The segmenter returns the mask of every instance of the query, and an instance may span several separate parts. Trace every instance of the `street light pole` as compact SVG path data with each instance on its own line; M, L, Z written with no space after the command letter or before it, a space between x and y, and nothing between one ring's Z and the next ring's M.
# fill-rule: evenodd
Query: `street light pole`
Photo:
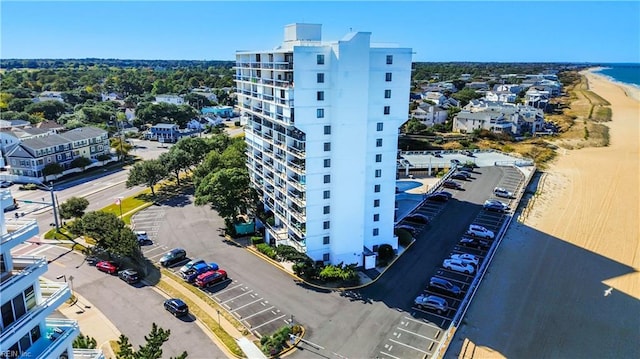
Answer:
M56 229L56 232L59 232L59 224L57 210L57 206L55 197L54 193L54 189L53 182L50 182L50 186L49 186L51 197L51 202L53 209L54 220Z

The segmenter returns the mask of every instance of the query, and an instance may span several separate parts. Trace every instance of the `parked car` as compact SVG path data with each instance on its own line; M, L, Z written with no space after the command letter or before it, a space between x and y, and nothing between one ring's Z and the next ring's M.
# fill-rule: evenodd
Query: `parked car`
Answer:
M136 271L132 269L125 269L125 270L118 272L118 277L124 281L130 284L138 283L140 281L140 277L137 271Z
M139 245L143 245L152 244L152 241L150 240L146 231L137 231L135 232Z
M8 181L5 180L1 181L0 182L0 188L7 188L13 185L14 183L12 181Z
M467 274L473 274L475 271L475 269L472 265L456 259L450 259L452 258L448 259L445 259L442 264L443 268L450 270L459 272Z
M426 295L422 294L415 298L414 303L418 308L423 309L434 311L440 314L448 311L448 304L446 300L440 297L433 295Z
M457 170L469 173L473 173L475 168L474 166L469 164L465 164L457 167Z
M455 159L451 159L450 162L451 164L455 165L459 165L462 163L459 160Z
M464 154L466 156L470 157L474 157L474 153L468 150L464 150L463 152L462 150L462 154Z
M462 254L453 254L449 257L452 259L458 260L464 262L462 263L467 263L472 265L477 268L479 263L479 258L472 254L464 253Z
M220 269L216 263L198 263L189 270L184 273L179 273L185 281L189 283L193 283L199 275L205 273L209 271L214 271Z
M412 234L410 235L415 235L419 232L418 231L415 227L405 224L401 225L399 225L394 228L397 229L402 229L407 231Z
M210 286L223 281L227 279L227 275L226 271L220 269L215 271L209 271L199 275L194 282L197 286L202 288Z
M432 153L434 157L441 158L442 158L442 153L438 151Z
M200 259L192 259L181 267L179 271L180 274L188 272L191 269L197 264L206 264L206 262L204 260Z
M483 207L485 210L499 212L505 212L509 210L509 206L506 204L497 200L488 200L484 203Z
M479 225L471 224L468 228L466 234L475 237L483 238L488 239L494 239L495 235L493 231L491 231L484 227Z
M110 274L114 274L118 271L118 266L115 262L111 261L100 261L96 264L96 268L100 271Z
M430 220L429 217L423 214L419 213L415 213L408 216L404 218L409 221L424 224L428 224Z
M462 185L459 183L451 180L447 180L443 182L442 186L445 188L458 189L462 189Z
M448 201L448 200L452 197L447 194L451 194L448 192L441 191L439 192L435 192L428 195L427 195L425 199L429 201L444 202Z
M164 308L173 315L177 317L186 315L190 312L188 306L185 302L178 298L171 298L164 301Z
M186 259L186 252L184 249L180 248L175 248L170 251L161 257L160 261L159 261L162 266L167 267L168 267L176 263L178 263Z
M462 175L466 177L467 179L471 179L472 176L470 172L466 170L459 169L458 168L457 173Z
M490 248L490 244L487 240L471 237L464 237L459 241L459 245L467 247L475 248L479 249L486 250Z
M462 293L461 288L458 286L445 279L437 277L431 277L429 284L427 288L428 289L435 292L439 292L444 294L456 296L460 296Z
M493 192L495 196L506 198L510 198L509 199L513 198L513 193L508 191L505 189L501 187L496 187Z
M458 172L459 173L455 173L449 178L453 179L460 180L466 180L469 178L463 174Z

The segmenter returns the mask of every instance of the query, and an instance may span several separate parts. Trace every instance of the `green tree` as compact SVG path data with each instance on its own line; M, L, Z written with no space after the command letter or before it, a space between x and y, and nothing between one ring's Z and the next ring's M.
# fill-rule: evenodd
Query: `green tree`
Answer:
M193 166L198 165L210 151L215 150L221 152L226 148L229 141L229 138L226 134L213 136L212 138L187 137L181 139L172 147L184 150L192 156L190 165Z
M195 205L202 205L209 204L224 218L230 220L235 219L238 214L247 213L255 209L255 201L256 195L250 184L248 173L245 168L226 168L210 174L203 178L196 189L195 198L196 196Z
M416 134L419 133L427 128L427 126L425 125L417 119L415 118L411 118L405 125L405 129L406 133L412 134Z
M160 327L154 322L152 325L151 331L145 338L145 345L139 347L137 351L134 351L133 347L128 338L123 334L121 334L118 340L119 350L116 354L117 359L162 359L162 346L169 338L171 333L169 329L166 330ZM172 359L185 359L189 356L185 350L180 355Z
M127 337L123 334L121 334L118 339L117 344L119 349L117 353L116 354L116 358L119 359L135 359L134 355L135 353L132 345L129 341L128 337Z
M64 167L58 163L50 163L45 166L42 171L42 174L44 178L44 182L47 182L47 176L53 175L57 175L61 174L64 170Z
M72 160L70 164L72 168L80 168L84 171L86 166L90 165L93 162L89 158L82 156L78 157L77 157L73 160Z
M111 155L104 153L97 156L96 159L103 162L103 166L104 164L104 162L110 159L111 159Z
M119 160L122 161L127 157L132 148L131 144L121 137L114 137L110 139L110 147L115 150Z
M150 188L153 196L155 196L154 186L163 179L167 177L167 169L163 163L158 160L144 160L146 161L139 162L134 165L130 171L126 184L127 188L143 184Z
M470 88L465 88L453 94L452 97L459 101L460 101L460 107L463 107L467 105L471 100L479 98L483 96L483 95Z
M68 110L68 106L61 102L53 100L48 100L26 105L24 111L30 114L42 113L45 119L49 120L54 121L64 113Z
M88 336L83 335L85 334L80 333L78 337L75 338L72 344L73 349L74 348L81 349L93 349L97 348L97 342L95 338Z
M190 154L180 148L172 147L169 152L164 153L159 156L159 161L165 165L168 172L172 173L175 177L178 185L180 185L180 180L179 176L182 171L188 170L192 161Z
M25 107L33 103L34 102L30 99L24 98L14 98L8 102L8 110L13 111L19 112L23 112L25 109Z
M79 218L83 216L89 204L88 200L82 197L71 197L59 206L60 216L64 219Z
M79 219L73 222L70 229L73 234L87 236L95 240L97 248L104 250L108 253L120 256L129 257L136 259L141 257L141 253L139 247L137 237L133 231L117 216L113 213L100 211L95 211L86 213Z

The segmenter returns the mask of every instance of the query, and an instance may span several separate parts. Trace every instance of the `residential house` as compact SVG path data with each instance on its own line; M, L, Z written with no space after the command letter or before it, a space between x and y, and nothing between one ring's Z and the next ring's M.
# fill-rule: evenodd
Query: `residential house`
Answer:
M101 101L105 102L106 101L112 101L123 100L123 97L119 94L112 92L108 93L101 93Z
M489 86L487 82L470 82L465 85L466 88L469 88L478 91L485 91L489 90Z
M21 120L0 120L0 130L7 129L20 128L31 127L31 123L29 121Z
M544 116L542 111L526 105L487 101L480 99L476 99L471 101L462 111L458 113L453 122L453 132L469 133L477 129L483 129L498 133L510 133L516 135L527 133L534 133L541 130L544 124Z
M494 85L493 91L500 92L509 92L517 95L523 88L517 84L498 84Z
M201 111L202 115L206 116L210 116L226 118L230 118L234 116L234 114L233 107L229 106L215 106L211 107L204 107Z
M147 138L151 140L156 140L160 142L169 142L171 143L176 142L180 139L181 135L178 124L158 123L150 128Z
M443 105L446 102L447 98L446 96L439 92L426 92L423 96L423 100L432 102L434 105L439 106Z
M431 127L436 124L443 124L446 122L448 115L448 111L442 107L426 103L421 103L416 110L411 112L411 117L415 118L428 127Z
M511 92L507 91L489 91L485 94L485 98L489 101L504 102L515 103L516 99L517 99L517 95Z
M155 102L158 103L165 103L177 105L181 105L185 103L183 98L181 96L172 94L164 94L160 95L156 95L155 98Z
M195 89L191 91L191 93L196 94L202 96L206 98L211 102L213 103L217 103L218 99L216 94L208 90L196 89ZM199 108L203 107L200 104Z
M43 179L42 169L52 163L58 163L66 170L71 169L70 163L77 157L85 157L96 161L98 156L110 153L110 149L107 132L101 129L92 127L82 127L60 134L50 134L24 140L7 150L6 158L10 168L10 173L14 175Z
M55 121L46 120L39 122L36 126L36 128L48 131L52 133L60 133L64 131L65 130L64 125L60 125Z
M31 100L36 103L38 102L49 101L54 101L65 102L62 96L62 92L58 91L45 91L41 93L36 97Z
M541 90L536 87L532 87L527 90L525 97L525 104L532 107L541 109L546 111L551 96L549 91Z
M471 133L475 130L484 129L497 133L512 133L513 124L505 118L503 113L495 111L484 111L472 112L468 110L462 110L455 116L453 123L453 132L467 133Z

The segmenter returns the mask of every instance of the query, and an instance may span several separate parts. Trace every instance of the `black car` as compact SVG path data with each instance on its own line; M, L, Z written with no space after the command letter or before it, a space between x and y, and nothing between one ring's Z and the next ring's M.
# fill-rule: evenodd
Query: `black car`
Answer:
M509 210L509 206L506 204L502 202L495 200L488 200L484 202L483 208L488 211L492 211L501 213L506 212Z
M168 267L176 263L177 263L181 262L187 258L186 256L186 252L184 249L180 248L175 248L164 255L159 261L162 266L167 267Z
M178 298L167 299L164 303L164 308L173 315L177 317L183 316L189 313L188 305Z
M429 222L429 217L423 214L417 213L413 213L415 214L408 215L405 219L412 222L424 224L428 224Z
M440 191L442 192L435 192L426 196L426 200L431 201L441 202L445 202L452 198L444 193L448 193L449 192L444 192Z
M462 180L466 180L469 178L462 173L456 173L450 176L451 179Z
M430 281L427 289L432 291L455 296L459 296L463 293L460 287L451 283L451 282L445 279L437 277L431 277Z
M490 243L486 240L478 238L464 237L459 241L459 245L474 248L485 250L489 249L490 247Z
M460 183L453 181L449 180L445 180L442 185L444 188L461 189L462 189L462 185Z
M118 272L118 277L124 281L130 284L138 283L140 281L140 277L137 271L136 271L132 269L127 269L122 271Z

